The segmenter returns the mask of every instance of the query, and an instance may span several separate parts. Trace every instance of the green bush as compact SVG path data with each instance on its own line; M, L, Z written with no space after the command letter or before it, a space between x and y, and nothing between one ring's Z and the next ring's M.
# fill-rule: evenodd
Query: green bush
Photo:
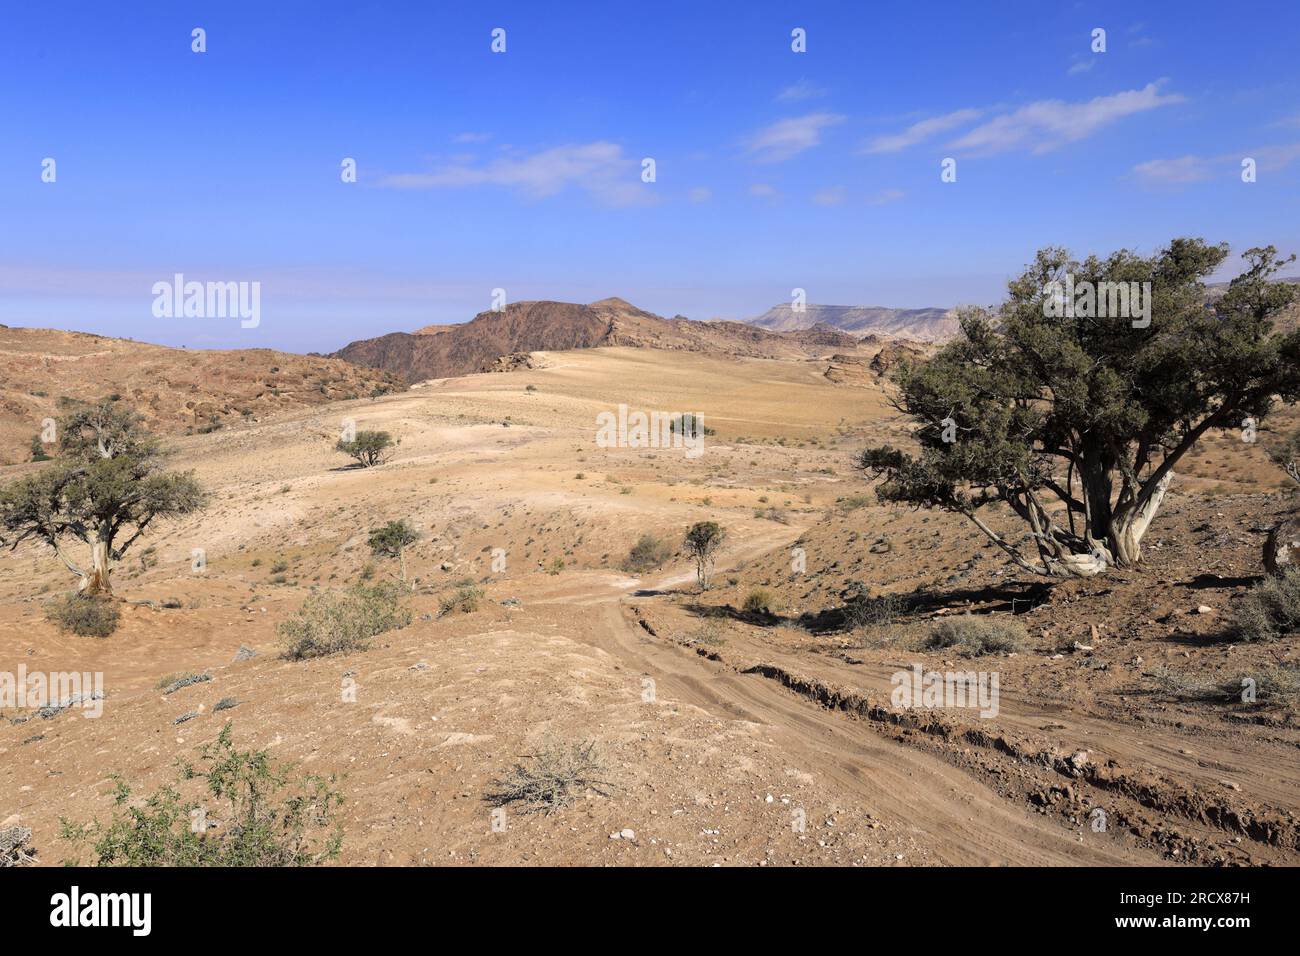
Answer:
M671 543L652 534L647 533L641 535L622 564L622 570L629 573L645 573L661 567L673 554L675 549Z
M440 616L456 611L464 613L471 613L477 610L484 593L481 589L473 585L469 584L460 587L450 595L444 596L440 602Z
M1233 634L1240 640L1248 642L1278 640L1284 635L1300 629L1300 569L1287 569L1282 576L1269 578L1248 592L1239 603L1234 616Z
M1019 620L967 615L941 619L933 627L925 643L926 648L933 649L954 648L960 655L970 657L1001 652L1010 652L1022 649L1027 642L1027 632Z
M379 634L407 626L412 620L411 612L402 603L403 590L396 585L384 583L372 586L358 584L342 591L323 591L309 595L295 618L281 623L277 630L286 643L284 657L296 660L367 649L372 638Z
M291 767L274 763L268 751L238 751L231 742L231 724L226 724L215 741L199 748L199 767L181 762L176 784L163 786L141 804L130 805L131 788L116 776L116 804L111 821L105 825L96 819L81 827L62 820L62 837L79 848L89 843L96 866L167 866L278 867L315 865L338 856L342 838L341 828L330 825L343 797L330 786L335 781L312 775L291 778Z
M120 610L117 602L107 598L85 596L78 594L68 594L63 599L50 602L46 607L46 618L58 626L61 630L82 636L106 637L114 633L120 623Z

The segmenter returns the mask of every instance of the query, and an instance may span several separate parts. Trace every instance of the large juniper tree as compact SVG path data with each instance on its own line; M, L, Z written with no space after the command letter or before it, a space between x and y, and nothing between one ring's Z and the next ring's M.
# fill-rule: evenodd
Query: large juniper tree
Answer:
M960 335L926 362L904 365L895 376L897 406L916 422L917 454L886 446L862 451L857 464L882 482L876 490L880 499L964 514L1024 569L1047 575L1087 575L1140 563L1141 543L1182 458L1209 429L1241 429L1246 419L1262 420L1276 397L1290 402L1300 395L1300 333L1275 332L1273 318L1292 301L1294 286L1272 280L1277 271L1296 257L1280 261L1273 246L1247 250L1245 271L1217 298L1204 282L1228 257L1227 246L1178 238L1148 258L1125 251L1077 262L1064 249L1046 248L1010 287L1007 300L995 310L964 310ZM1062 309L1058 297L1069 273L1076 289L1103 282L1150 283L1150 321L1097 316L1098 308ZM1033 552L995 532L980 515L981 508L1001 501L1029 527Z
M205 494L191 473L163 472L165 456L157 440L146 432L137 413L108 400L76 409L58 421L59 458L35 474L13 482L0 490L0 543L15 548L28 538L46 543L79 579L82 594L111 594L110 569L156 520L192 513L205 505ZM65 547L70 539L89 546L89 563L83 567L71 558Z

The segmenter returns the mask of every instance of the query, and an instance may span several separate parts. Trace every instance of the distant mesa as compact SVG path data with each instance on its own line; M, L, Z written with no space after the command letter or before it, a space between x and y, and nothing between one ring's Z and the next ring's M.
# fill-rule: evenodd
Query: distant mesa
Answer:
M750 320L751 324L774 331L792 331L825 327L858 336L881 335L927 342L944 341L956 335L959 329L956 310L939 308L901 309L871 306L805 305L802 311L796 312L791 304L781 304Z

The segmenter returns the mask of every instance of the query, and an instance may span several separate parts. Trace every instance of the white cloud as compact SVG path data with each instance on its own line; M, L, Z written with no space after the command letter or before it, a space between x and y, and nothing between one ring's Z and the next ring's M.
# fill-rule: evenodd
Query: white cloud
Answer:
M701 203L709 201L712 197L712 191L705 187L696 187L691 189L688 195L691 202L696 203Z
M621 145L599 141L594 143L559 146L519 158L500 159L481 165L456 161L424 173L391 174L380 179L380 186L402 189L456 188L483 185L492 185L513 188L531 198L544 198L560 192L569 186L576 186L613 205L624 205L649 199L640 179L639 163L623 154Z
M1095 53L1092 57L1077 60L1068 68L1067 75L1078 75L1090 71L1097 62Z
M1153 160L1136 165L1133 170L1136 175L1149 183L1168 184L1184 184L1201 181L1209 178L1211 174L1209 161L1204 158L1192 155L1172 159L1161 159Z
M1043 153L1090 136L1102 128L1125 117L1183 101L1184 96L1159 93L1160 81L1138 90L1130 90L1077 103L1054 100L1039 101L997 117L975 128L953 143L951 148L989 154L1026 146L1034 153Z
M826 95L826 90L816 86L806 78L802 78L795 83L783 88L778 94L776 99L781 102L795 102L820 97Z
M887 189L868 197L867 202L872 205L884 205L899 201L905 197L905 193L901 190L895 189Z
M938 134L979 119L983 111L976 109L962 109L943 115L923 120L914 124L897 134L878 136L865 146L865 152L872 154L879 153L896 152L917 144Z
M813 195L812 200L815 204L826 206L834 206L842 204L846 198L846 191L844 187L836 186L820 190Z
M765 183L757 183L751 185L748 190L750 195L758 198L771 199L776 198L778 194L777 190L772 185Z
M776 162L783 161L820 144L822 131L826 128L843 122L844 116L832 113L818 112L799 117L781 120L759 130L747 142L748 149L758 162Z

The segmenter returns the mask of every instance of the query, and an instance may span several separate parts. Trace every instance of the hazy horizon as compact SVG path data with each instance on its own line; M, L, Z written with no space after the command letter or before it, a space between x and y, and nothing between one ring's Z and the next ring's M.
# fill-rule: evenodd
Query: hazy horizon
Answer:
M511 3L485 13L395 5L381 16L347 7L229 5L202 11L149 2L126 13L75 3L61 17L17 9L0 64L9 121L0 156L0 323L81 330L171 345L329 352L357 338L467 320L491 306L494 288L508 298L588 302L614 294L658 315L748 319L806 289L808 303L920 308L992 303L1040 246L1063 245L1082 256L1127 247L1147 254L1180 234L1232 243L1234 271L1245 247L1271 243L1287 254L1299 247L1300 94L1283 3L1247 17L1209 3L1132 10L1120 3L869 12L850 6L796 12L774 2L703 10L684 3L660 4L632 29L616 11L546 12ZM201 282L260 282L262 319L255 329L224 319L156 318L150 288L178 273ZM1241 182L1242 158L1256 161L1257 181ZM942 159L956 160L956 182L941 182ZM1106 52L1092 52L1094 29L1106 29ZM493 29L505 29L505 52L492 52ZM792 50L794 29L806 30L806 52ZM343 182L344 161L356 161L356 182ZM192 50L194 28L205 30L203 52ZM55 160L55 181L43 181L45 159ZM654 182L643 181L644 160L654 160Z

